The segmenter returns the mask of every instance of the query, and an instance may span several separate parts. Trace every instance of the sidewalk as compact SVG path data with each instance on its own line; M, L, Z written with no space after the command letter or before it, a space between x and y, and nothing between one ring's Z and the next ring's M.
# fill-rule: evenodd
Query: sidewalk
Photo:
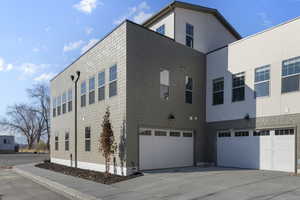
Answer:
M14 166L13 170L21 175L34 181L35 182L40 184L55 192L64 196L71 199L90 200L118 199L131 199L129 200L138 199L143 199L143 195L135 192L124 190L120 188L109 185L102 184L71 176L66 175L48 170L34 167L35 164L27 164L25 165Z

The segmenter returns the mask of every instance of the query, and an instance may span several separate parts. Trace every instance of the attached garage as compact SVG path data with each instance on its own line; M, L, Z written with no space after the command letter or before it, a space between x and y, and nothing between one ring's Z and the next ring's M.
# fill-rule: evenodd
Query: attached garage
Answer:
M295 172L295 133L294 129L286 128L288 129L261 130L251 131L253 130L233 131L222 131L217 133L217 162L218 166L244 168L268 170L291 172Z
M192 131L167 130L159 129L149 129L145 128L140 130L139 139L139 166L140 170L155 169L171 168L178 167L193 166L194 160L194 139Z

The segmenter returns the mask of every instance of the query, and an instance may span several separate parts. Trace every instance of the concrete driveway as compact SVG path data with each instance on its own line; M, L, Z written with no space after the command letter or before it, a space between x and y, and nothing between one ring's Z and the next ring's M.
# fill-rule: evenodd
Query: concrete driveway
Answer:
M46 159L49 159L49 154L42 154L24 153L16 153L14 154L0 154L0 168L2 167L6 167L18 165L32 163L41 162Z
M269 199L276 200L289 199L287 200L300 199L300 177L291 176L287 173L267 171L230 169L214 168L201 169L199 168L184 168L186 169L169 170L165 170L146 172L145 176L112 185L113 187L117 187L124 191L124 190L134 192L135 199L170 199L183 200L187 199L192 200L201 199L210 200L214 199L227 200L239 199L240 200L253 200L251 199L265 200ZM125 192L120 194L103 199L128 199ZM132 200L132 193L128 193L131 197Z

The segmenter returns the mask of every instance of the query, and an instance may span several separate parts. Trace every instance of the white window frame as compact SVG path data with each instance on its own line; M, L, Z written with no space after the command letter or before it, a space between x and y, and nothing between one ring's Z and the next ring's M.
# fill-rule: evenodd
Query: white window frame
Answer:
M266 66L262 66L255 69L254 76L254 98L257 98L270 97L271 85L271 66L269 65L264 65ZM257 97L256 95L255 86L263 83L267 83L268 82L269 84L269 88L268 95ZM256 76L256 74L258 70L269 70L269 78L268 80L258 81L255 80Z

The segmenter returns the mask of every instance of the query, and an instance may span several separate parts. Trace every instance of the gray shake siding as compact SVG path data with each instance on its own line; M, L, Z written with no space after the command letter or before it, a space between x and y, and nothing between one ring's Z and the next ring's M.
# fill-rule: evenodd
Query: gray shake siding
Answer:
M296 144L296 152L297 159L295 160L300 160L300 152L299 143L300 139L299 135L300 121L300 114L292 114L290 115L286 115L266 117L253 118L248 120L243 119L218 122L210 123L207 124L206 132L208 133L208 143L207 160L211 162L216 162L217 158L217 154L216 152L217 148L216 143L216 136L218 131L234 129L234 130L257 129L266 129L289 128L295 128L296 136L297 137Z
M65 160L66 164L70 163L70 154L74 154L74 85L71 81L70 76L80 69L81 73L78 88L78 161L83 164L104 164L104 159L98 151L98 141L101 131L101 125L106 106L110 107L112 124L116 140L119 145L122 134L126 137L125 152L126 161L123 166L129 168L138 168L138 131L139 127L171 128L193 130L195 134L195 162L203 162L205 157L203 146L205 142L204 131L204 113L205 85L204 74L205 62L203 54L147 29L128 21L126 21L65 70L51 81L51 96L56 97L73 87L73 111L53 118L51 128L52 132L51 141L51 160L60 159ZM88 89L88 78L96 76L96 102L92 105L88 105L88 92L87 96L87 104L85 108L80 108L80 83L86 79ZM160 68L170 69L170 97L168 101L160 100ZM117 64L117 95L111 98L108 97L109 66ZM185 75L193 76L193 104L185 104L184 99ZM105 70L106 82L106 100L98 102L98 72ZM84 130L86 126L91 127L91 152L85 152L85 145ZM69 151L65 151L64 137L66 132L70 133L70 146ZM54 150L55 142L55 136L59 136L59 151ZM117 166L121 166L120 152L115 154ZM168 121L168 115L172 113L176 118ZM190 120L189 116L196 116L198 120Z

